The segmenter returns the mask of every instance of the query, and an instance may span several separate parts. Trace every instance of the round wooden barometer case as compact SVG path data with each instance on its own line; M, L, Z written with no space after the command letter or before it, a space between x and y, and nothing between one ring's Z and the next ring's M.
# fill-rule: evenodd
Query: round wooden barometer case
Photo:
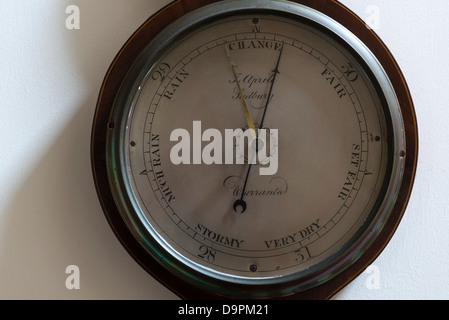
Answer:
M132 36L117 55L106 75L98 100L92 131L92 167L98 195L106 217L117 237L132 257L150 274L180 297L186 299L328 299L361 273L382 251L398 226L409 200L416 169L418 141L416 120L411 96L403 76L390 52L372 30L350 10L334 0L303 0L289 1L267 0L179 0L173 2L149 18Z

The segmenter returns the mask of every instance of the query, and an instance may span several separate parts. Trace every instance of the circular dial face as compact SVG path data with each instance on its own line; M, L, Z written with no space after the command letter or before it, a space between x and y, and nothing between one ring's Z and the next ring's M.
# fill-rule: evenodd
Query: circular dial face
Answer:
M396 119L396 109L377 74L381 68L370 62L348 40L307 19L280 14L274 11L244 12L240 14L222 15L196 23L192 23L174 36L148 51L122 99L118 99L112 121L115 125L109 141L111 175L117 182L116 197L121 204L122 214L129 227L148 252L176 273L182 268L185 278L203 276L203 282L224 281L252 286L294 282L296 289L307 288L332 277L362 253L387 217L395 189L390 182L400 180L402 140Z

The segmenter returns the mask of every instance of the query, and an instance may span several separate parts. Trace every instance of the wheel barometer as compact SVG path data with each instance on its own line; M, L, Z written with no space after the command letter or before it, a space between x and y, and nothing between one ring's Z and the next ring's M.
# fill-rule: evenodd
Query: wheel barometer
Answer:
M92 164L98 195L109 223L124 246L144 269L182 298L291 298L328 299L361 272L378 256L393 234L403 214L411 192L417 160L417 127L412 101L403 76L393 57L375 34L355 15L336 1L214 0L183 1L178 0L156 13L132 36L116 57L107 74L99 97L92 134Z

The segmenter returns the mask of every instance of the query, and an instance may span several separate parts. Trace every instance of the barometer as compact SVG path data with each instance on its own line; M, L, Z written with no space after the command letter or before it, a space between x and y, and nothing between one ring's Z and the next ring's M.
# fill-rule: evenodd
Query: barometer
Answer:
M188 299L328 299L362 272L380 253L391 238L404 212L411 192L417 161L417 127L412 101L404 78L392 55L377 36L353 13L336 1L298 0L294 2L271 0L182 1L178 0L156 13L130 38L116 57L107 74L99 96L92 134L92 165L98 195L108 221L121 243L144 269L179 296Z

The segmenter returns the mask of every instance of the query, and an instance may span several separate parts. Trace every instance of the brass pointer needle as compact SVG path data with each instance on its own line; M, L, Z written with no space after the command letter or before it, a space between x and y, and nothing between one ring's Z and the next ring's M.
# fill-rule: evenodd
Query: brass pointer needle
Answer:
M253 121L248 108L246 102L244 98L242 89L235 70L235 66L233 62L227 46L225 46L226 51L228 59L229 59L230 66L233 72L235 80L236 83L240 94L241 102L242 100L243 109L248 127L250 130L252 135L254 139L256 138L256 134L257 132Z
M247 206L246 202L244 199L245 193L250 172L252 168L252 164L250 163L248 168L243 187L241 197L240 199L236 200L233 207L235 212L238 212L237 208L241 207L242 209L241 213L245 213ZM283 41L280 51L275 69L273 71L273 80L272 80L269 92L268 97L270 97L273 89L277 74L279 74L279 69L280 61L283 53L284 45ZM260 123L260 127L262 130L268 107L270 103L270 98L268 98L265 106L263 115ZM229 57L229 51L228 54ZM232 67L232 61L231 64ZM258 147L255 148L258 149ZM256 145L257 147L257 142Z

